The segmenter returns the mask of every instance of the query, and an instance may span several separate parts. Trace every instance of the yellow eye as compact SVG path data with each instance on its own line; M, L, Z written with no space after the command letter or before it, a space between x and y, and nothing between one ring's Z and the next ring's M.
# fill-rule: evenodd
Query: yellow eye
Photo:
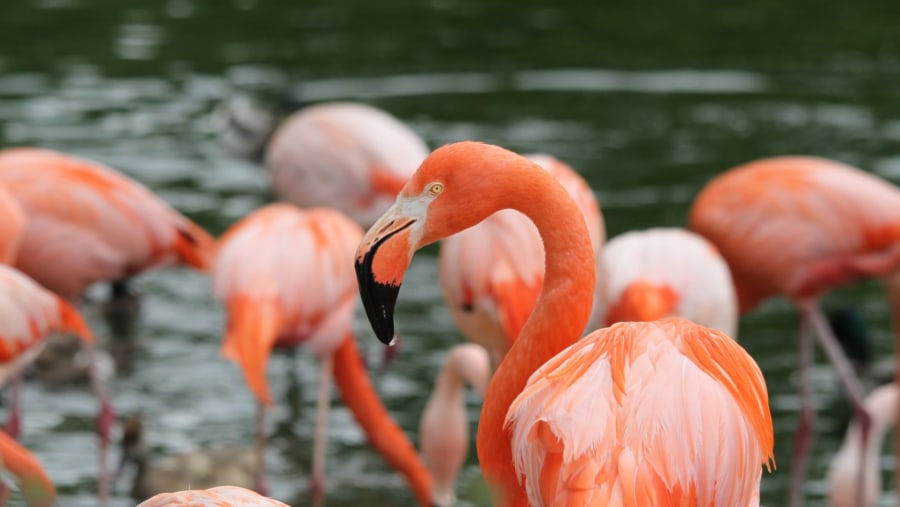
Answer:
M445 186L441 183L432 183L429 187L428 191L431 195L436 196L443 192Z

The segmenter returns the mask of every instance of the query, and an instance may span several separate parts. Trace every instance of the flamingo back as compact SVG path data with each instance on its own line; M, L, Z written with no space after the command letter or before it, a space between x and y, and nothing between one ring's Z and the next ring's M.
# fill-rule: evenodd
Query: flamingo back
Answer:
M289 204L272 204L258 210L237 223L222 238L213 270L214 293L229 306L229 319L223 349L226 355L241 361L254 372L251 376L261 382L254 391L259 395L264 383L265 359L273 345L295 346L304 341L319 355L332 353L351 330L356 288L352 257L363 234L360 227L337 211L325 208L304 210ZM243 354L253 351L254 360L238 353L235 347L242 348Z
M761 465L772 463L774 436L765 382L757 364L734 340L721 333L679 318L659 321L620 323L594 332L562 351L536 371L510 408L505 422L511 429L514 464L534 506L589 505L630 506L734 506L758 505Z
M268 146L265 157L276 193L282 198L303 207L331 206L339 209L364 226L369 226L393 203L402 186L429 153L427 146L412 130L387 112L362 104L337 102L309 106L292 115L278 128Z
M21 248L31 253L45 251L55 256L57 262L67 263L67 256L94 255L94 250L70 249L67 242L75 235L84 235L81 246L96 246L118 254L118 272L109 272L109 278L134 274L153 266L179 261L204 270L210 260L214 241L208 234L172 208L139 183L101 164L48 150L32 148L17 148L0 152L0 179L18 199L29 218L42 217L44 221L32 223ZM31 229L49 227L47 233Z
M140 503L137 507L179 507L183 506L198 507L290 507L286 504L246 489L234 486L221 486L204 490L191 490L169 493L162 493Z
M891 184L875 176L842 163L820 158L795 156L770 158L752 162L726 172L709 183L696 198L690 216L691 228L711 240L719 249L731 268L742 312L750 310L767 297L782 293L794 298L816 296L831 286L846 283L862 276L880 275L894 270L900 263L900 218L895 211L900 208L900 192Z
M87 341L93 341L93 336L86 324L73 307L14 268L0 264L0 364L0 385L4 384L12 374L21 367L20 359L33 359L37 352L39 346L47 335L56 332L74 332Z
M19 203L13 196L4 186L0 185L0 263L5 264L14 264L26 227L26 216Z
M596 300L597 314L606 327L621 320L632 320L639 312L627 311L625 297L632 288L645 284L662 296L649 299L658 303L660 314L652 316L648 320L669 316L678 316L718 330L732 337L737 337L737 299L727 264L712 244L701 236L686 230L675 228L655 228L649 230L629 232L618 236L607 243L602 252L606 281L604 285L599 286Z

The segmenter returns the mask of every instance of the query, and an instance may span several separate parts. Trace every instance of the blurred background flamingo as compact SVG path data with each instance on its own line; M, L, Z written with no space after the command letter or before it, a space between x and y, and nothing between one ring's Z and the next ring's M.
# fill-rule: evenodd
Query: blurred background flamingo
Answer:
M830 289L867 277L888 277L900 267L900 217L893 211L900 208L900 190L882 179L842 163L815 157L776 157L752 162L730 170L712 180L695 198L690 217L691 228L715 243L728 263L734 280L741 312L748 312L770 296L783 295L791 299L801 316L800 353L801 412L796 431L796 449L792 466L791 507L802 504L802 488L813 431L810 372L812 353L807 330L812 328L840 379L859 421L864 446L868 437L869 417L864 406L862 386L827 323L818 301ZM863 480L865 467L858 467ZM888 283L896 283L898 278L889 278Z
M257 210L234 225L223 235L213 271L216 294L227 306L228 322L222 348L223 354L241 366L246 382L258 401L257 436L259 476L256 487L263 487L263 448L265 444L265 407L274 403L266 378L266 366L273 347L294 348L306 343L319 360L318 398L310 492L315 505L320 502L325 490L325 451L332 375L340 389L343 400L367 435L371 444L383 455L388 463L404 475L417 499L425 506L430 502L430 477L412 445L387 412L368 378L352 332L353 317L356 306L356 286L352 270L352 257L362 233L360 227L338 211L326 208L303 210L291 204L272 204Z
M236 507L290 507L286 504L263 496L253 491L234 486L221 486L204 490L188 490L169 493L161 493L141 503L136 507L170 507L186 505L195 506Z
M600 325L607 326L619 321L651 321L670 316L678 316L720 331L733 338L737 339L737 301L727 264L712 244L697 234L679 228L655 228L642 231L631 231L615 237L605 245L602 252L604 283L598 285L595 310Z
M429 152L423 140L412 130L386 111L361 103L344 102L324 103L302 107L277 123L273 114L262 111L249 99L242 97L229 102L224 111L226 122L221 134L224 144L238 154L246 156L261 155L271 177L273 189L279 198L305 208L321 206L335 207L363 226L368 226L389 207L408 178Z

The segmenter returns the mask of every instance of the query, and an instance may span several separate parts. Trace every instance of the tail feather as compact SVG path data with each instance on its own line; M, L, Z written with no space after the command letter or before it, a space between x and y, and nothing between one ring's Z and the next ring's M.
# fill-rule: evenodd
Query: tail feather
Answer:
M179 228L174 245L174 249L182 263L189 265L201 271L208 271L211 267L215 253L217 244L216 240L202 228L189 221L187 227Z
M342 399L366 434L371 445L378 450L391 467L403 474L419 503L424 506L431 506L431 476L413 445L403 430L390 416L370 380L357 347L355 338L349 334L335 352L334 365L335 381L341 392Z
M95 339L94 335L78 311L70 304L59 297L58 302L60 321L60 330L76 334L88 343L94 343Z
M241 368L249 388L254 395L263 403L271 406L273 401L266 377L267 362L272 348L280 331L282 316L281 307L275 299L257 300L246 296L238 295L228 299L228 324L221 352L227 358L237 363Z

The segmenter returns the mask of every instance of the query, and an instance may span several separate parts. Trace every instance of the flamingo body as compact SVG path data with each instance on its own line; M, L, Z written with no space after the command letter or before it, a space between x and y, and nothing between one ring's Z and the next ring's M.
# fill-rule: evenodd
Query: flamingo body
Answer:
M429 151L419 136L389 113L363 104L338 102L313 105L304 108L287 118L274 133L266 149L265 158L276 194L282 199L304 207L330 206L339 209L359 223L368 226L388 208L405 182Z
M540 236L533 223L525 216L514 210L500 210L474 226L443 240L439 257L440 280L444 299L459 329L468 340L481 344L490 351L494 365L498 364L518 334L535 305L544 277L544 251ZM598 259L605 237L605 229L601 213L594 194L583 178L570 167L552 156L535 153L530 159L555 176L581 209L591 237L591 242Z
M43 285L69 299L77 298L91 283L104 280L114 281L129 277L149 268L178 261L202 269L208 267L214 242L207 233L174 210L142 185L100 164L44 149L16 148L0 152L0 179L20 203L28 220L15 265Z
M749 163L722 174L707 185L695 199L690 216L691 228L714 243L730 266L737 292L741 312L749 311L770 296L785 295L793 299L814 298L833 287L867 276L880 276L894 271L900 264L900 217L893 210L900 208L900 191L882 179L841 163L820 158L799 156L765 159Z
M643 231L633 231L615 237L605 245L602 254L606 279L605 284L598 284L598 295L596 299L596 313L601 323L606 326L621 321L648 321L670 316L678 316L720 331L733 338L737 337L737 300L727 264L712 244L697 234L678 228L656 228Z
M234 486L222 486L204 490L189 490L170 493L161 493L139 504L138 507L180 507L184 506L197 507L290 507L286 504L261 495L250 490Z
M24 211L19 203L6 188L0 185L0 263L10 265L14 264L26 227L26 217Z
M646 323L621 323L593 332L552 358L532 375L526 387L513 403L506 420L512 431L513 455L518 473L525 478L530 504L535 507L569 505L664 506L673 505L712 506L758 506L761 465L772 459L773 435L765 383L756 362L728 336L685 320L670 319Z

